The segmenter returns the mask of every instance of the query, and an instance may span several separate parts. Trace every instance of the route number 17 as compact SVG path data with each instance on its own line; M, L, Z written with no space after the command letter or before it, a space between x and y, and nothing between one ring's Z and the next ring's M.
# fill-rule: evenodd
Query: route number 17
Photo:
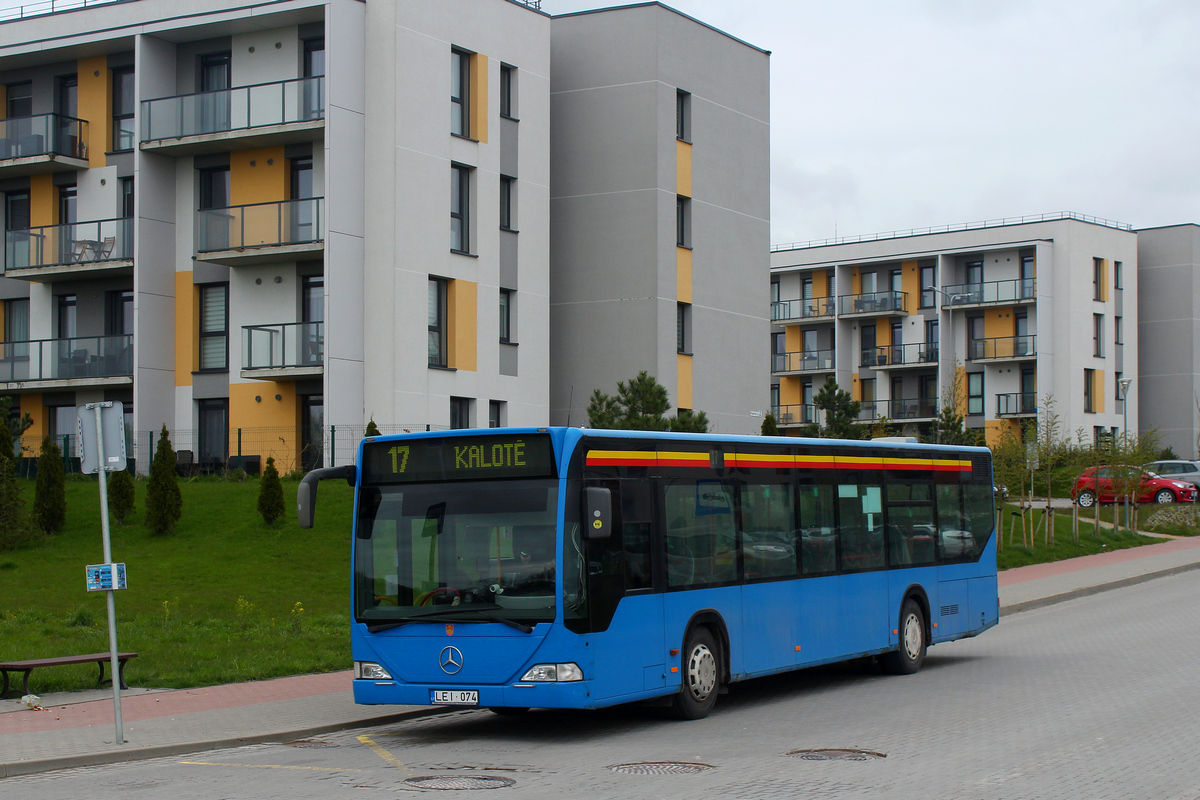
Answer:
M392 447L388 452L391 456L391 463L393 475L405 472L410 451L410 446L406 445Z

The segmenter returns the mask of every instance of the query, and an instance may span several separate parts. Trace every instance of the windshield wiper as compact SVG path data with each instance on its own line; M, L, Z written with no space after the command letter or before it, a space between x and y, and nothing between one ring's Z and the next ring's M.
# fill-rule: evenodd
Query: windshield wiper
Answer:
M469 613L481 615L491 621L499 622L519 630L525 633L533 632L533 627L520 622L496 616L481 608L461 606L451 608L435 610L413 615L403 620L373 625L368 625L368 632L375 633L395 628L413 622L418 622L426 618L445 616ZM500 609L499 605L488 605L489 609Z

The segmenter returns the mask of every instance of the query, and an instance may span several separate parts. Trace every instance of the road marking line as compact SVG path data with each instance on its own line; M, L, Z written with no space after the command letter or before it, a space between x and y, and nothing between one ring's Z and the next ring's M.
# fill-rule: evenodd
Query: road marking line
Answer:
M382 759L391 765L398 768L404 769L406 766L387 750L373 741L370 735L362 735L357 737L358 741L366 746Z
M192 765L256 768L265 769L278 769L301 770L336 772L361 772L361 769L347 768L327 768L307 766L274 765L264 764L247 764L233 763L180 761L179 764Z

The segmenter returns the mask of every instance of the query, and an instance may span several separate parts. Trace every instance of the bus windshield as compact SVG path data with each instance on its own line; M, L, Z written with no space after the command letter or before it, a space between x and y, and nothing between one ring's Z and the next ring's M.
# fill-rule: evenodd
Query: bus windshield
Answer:
M365 486L360 491L356 532L355 619L373 625L401 623L428 615L435 621L485 621L501 618L530 624L555 620L555 560L558 483L552 479L521 480Z

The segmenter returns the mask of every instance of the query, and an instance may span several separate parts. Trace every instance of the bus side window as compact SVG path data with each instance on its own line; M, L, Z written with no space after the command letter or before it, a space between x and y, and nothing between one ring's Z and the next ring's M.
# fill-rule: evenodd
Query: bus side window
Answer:
M826 484L808 484L800 486L799 494L801 561L803 574L808 575L828 574L836 571L836 557L838 541L838 531L834 514L833 486Z
M668 586L675 587L714 584L734 581L737 577L737 545L738 535L733 518L733 488L715 480L699 481L665 486L666 540Z
M740 524L745 581L784 577L796 577L798 570L792 488L789 484L752 484L741 487Z
M972 549L968 556L969 560L978 560L993 531L995 524L995 510L993 504L992 486L985 484L968 483L964 485L965 515L967 522L966 528L972 533Z
M620 487L621 533L624 552L626 590L649 589L652 585L652 546L651 533L653 525L653 506L651 485L642 481L623 480Z
M841 484L837 486L841 541L841 570L845 572L869 570L885 566L884 551L884 535L881 496L883 487L853 484Z
M964 513L962 484L940 484L936 487L938 530L937 540L940 559L944 562L955 562L968 560L975 548L974 539Z

